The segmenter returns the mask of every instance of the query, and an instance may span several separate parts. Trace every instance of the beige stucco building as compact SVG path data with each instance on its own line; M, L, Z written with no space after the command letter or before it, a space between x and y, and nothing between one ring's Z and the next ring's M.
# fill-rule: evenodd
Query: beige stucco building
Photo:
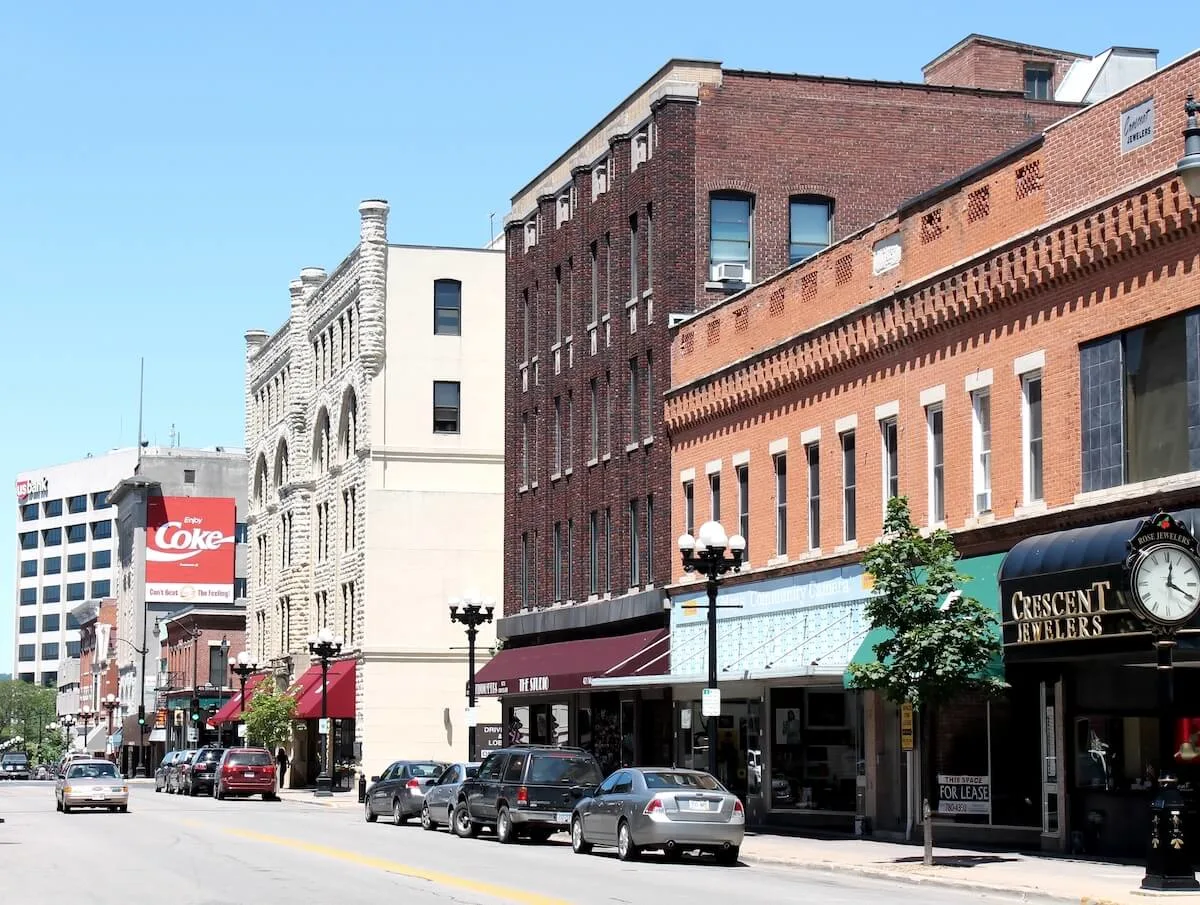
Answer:
M301 707L293 749L294 783L303 784L315 778L317 693L306 638L323 626L344 639L343 658L329 693L339 764L354 760L354 742L361 743L361 766L370 776L396 758L463 758L469 753L465 691L468 673L464 631L449 620L447 604L471 590L498 597L502 565L504 251L387 244L387 202L367 201L360 205L360 244L332 273L307 267L291 285L291 317L273 336L255 329L246 333L246 436L250 459L248 648L282 685L297 688ZM486 625L479 636L478 660L486 661L495 633ZM498 714L478 709L479 722L497 722Z

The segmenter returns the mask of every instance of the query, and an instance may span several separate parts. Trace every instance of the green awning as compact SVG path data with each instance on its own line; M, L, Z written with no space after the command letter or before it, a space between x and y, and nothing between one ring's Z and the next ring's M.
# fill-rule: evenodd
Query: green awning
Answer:
M960 587L964 595L974 598L991 611L996 617L993 633L997 641L1001 640L1000 624L1002 617L998 574L1007 553L1000 553L984 556L961 559L957 565L964 579ZM892 636L890 630L883 628L872 628L867 634L849 664L864 664L876 662L876 645ZM996 662L988 671L1003 677L1003 662ZM844 687L850 688L852 678L848 668L844 675Z

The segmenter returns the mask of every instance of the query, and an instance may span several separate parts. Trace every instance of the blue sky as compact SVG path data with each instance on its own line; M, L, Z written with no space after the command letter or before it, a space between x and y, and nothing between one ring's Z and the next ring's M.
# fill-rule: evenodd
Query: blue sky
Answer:
M716 59L730 67L920 81L920 66L972 31L1092 54L1114 44L1157 47L1162 64L1185 54L1192 9L1181 3L1156 4L1154 17L1110 1L1042 6L1033 17L1013 6L964 2L912 4L689 3L505 4L365 2L215 3L192 9L136 2L108 5L0 2L0 268L0 307L5 317L0 377L11 412L7 442L0 444L0 476L135 443L139 356L146 356L146 437L165 444L174 423L184 445L242 444L242 332L251 327L276 328L287 316L288 282L306 265L333 267L356 243L358 200L380 196L392 202L389 236L395 242L481 246L489 237L489 213L501 224L510 196L672 55ZM0 592L0 674L11 670L13 594ZM0 588L13 588L15 556L0 555ZM15 550L14 521L0 518L0 550Z

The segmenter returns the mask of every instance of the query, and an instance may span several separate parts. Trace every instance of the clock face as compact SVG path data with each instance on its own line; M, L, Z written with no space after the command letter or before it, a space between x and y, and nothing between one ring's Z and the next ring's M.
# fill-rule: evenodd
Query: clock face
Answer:
M1132 577L1133 592L1138 602L1150 618L1164 625L1177 625L1188 621L1200 607L1200 561L1186 549L1172 545L1160 545L1149 548L1135 564Z

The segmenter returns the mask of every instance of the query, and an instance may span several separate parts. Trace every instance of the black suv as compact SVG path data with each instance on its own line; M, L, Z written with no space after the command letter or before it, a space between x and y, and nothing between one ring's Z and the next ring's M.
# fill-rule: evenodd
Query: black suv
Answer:
M476 837L483 826L494 827L500 843L511 843L524 836L535 842L544 842L555 832L568 830L573 809L580 798L591 795L604 777L595 757L581 748L558 746L516 745L495 751L483 761L475 777L466 780L459 789L452 823L455 834L463 838Z
M28 758L24 752L9 752L0 757L0 778L12 780L30 780L31 776Z
M192 758L182 766L180 776L180 792L194 797L201 793L212 794L213 784L224 749L219 747L207 747L198 750Z

